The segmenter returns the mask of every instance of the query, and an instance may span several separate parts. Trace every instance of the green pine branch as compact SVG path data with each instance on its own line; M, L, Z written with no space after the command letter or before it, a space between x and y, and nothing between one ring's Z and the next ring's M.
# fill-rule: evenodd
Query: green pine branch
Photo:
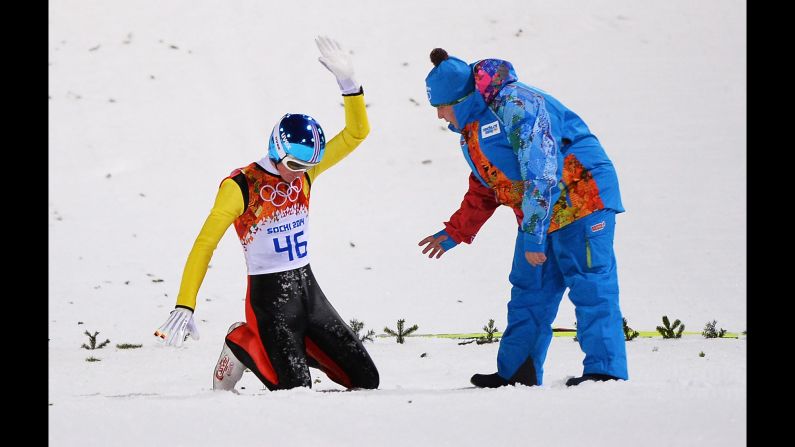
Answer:
M706 338L720 338L724 337L727 331L722 328L720 330L716 330L716 326L717 322L716 320L712 320L711 322L707 322L703 331L702 330L702 335Z
M82 343L81 347L88 350L100 349L110 343L110 340L108 339L98 345L96 343L96 338L99 333L97 330L92 336L87 330L83 333L89 337L89 345L83 344Z
M141 348L143 344L136 344L125 343L121 344L116 344L116 348L119 349L134 349Z
M670 324L670 321L666 315L662 316L663 326L656 326L657 331L661 334L664 339L677 338L681 338L683 331L684 333L685 325L678 319L676 319L673 324ZM676 330L678 326L679 330Z
M397 330L393 330L387 327L384 328L384 332L391 336L396 337L397 343L403 344L405 340L405 337L416 331L418 329L418 325L415 324L407 329L404 329L405 319L399 319L397 322Z
M636 331L630 327L628 325L626 318L622 318L623 324L622 322L625 339L626 341L630 341L639 336L641 334L637 331Z
M364 323L360 322L359 321L355 319L351 319L349 322L352 329L357 336L358 337L361 330L364 326Z
M359 321L355 319L349 321L351 328L354 332L359 341L363 343L367 341L373 342L374 341L373 337L375 336L375 330L368 330L366 334L362 336L359 332L365 327L364 323Z
M499 332L499 330L494 324L494 319L489 319L488 323L481 328L484 330L485 334L484 336L474 337L470 337L467 341L459 342L458 345L464 345L473 343L477 343L478 345L496 342L499 341L499 337L494 336L495 333Z

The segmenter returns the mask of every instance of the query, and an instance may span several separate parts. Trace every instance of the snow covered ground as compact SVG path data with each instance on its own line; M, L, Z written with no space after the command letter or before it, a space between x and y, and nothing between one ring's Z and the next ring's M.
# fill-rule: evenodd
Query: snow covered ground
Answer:
M337 392L342 389L319 372L315 388L270 392L248 371L239 383L240 395L212 391L211 374L220 351L220 340L203 341L178 350L149 346L135 350L104 349L96 354L102 362L85 363L86 351L59 349L51 353L50 445L123 446L156 445L200 446L222 444L312 446L375 445L398 446L557 445L730 446L745 445L746 421L746 341L733 339L704 339L698 335L676 340L640 338L628 343L631 381L624 382L594 383L568 388L563 384L568 375L580 374L581 352L572 338L554 337L547 360L545 385L538 387L511 387L493 390L473 389L467 380L473 371L492 372L498 344L460 346L453 339L411 338L402 346L387 338L366 344L381 373L381 389L370 391ZM91 420L90 428L79 428Z
M250 373L243 377L241 395L211 393L211 374L228 324L242 319L245 266L234 231L228 231L216 252L201 291L196 315L202 338L178 350L157 346L151 334L173 307L185 258L208 212L221 178L264 154L266 136L277 118L287 111L312 113L330 134L343 125L337 83L318 62L313 36L330 34L353 51L358 77L364 85L373 132L358 150L316 182L312 199L312 267L322 287L344 318L356 318L377 331L403 317L426 333L475 332L490 318L503 330L515 223L508 209L498 210L470 246L460 246L433 262L422 256L416 242L439 229L461 201L469 172L453 133L447 132L426 100L423 80L429 69L428 52L437 45L468 61L493 56L513 61L521 80L550 92L582 116L602 142L617 168L627 213L618 216L616 240L622 309L634 329L653 330L665 313L699 332L710 319L734 333L746 330L746 4L737 0L643 2L615 0L545 2L508 0L490 9L476 2L233 1L51 0L49 23L49 437L51 445L279 445L339 445L355 443L390 445L477 445L486 442L553 444L746 445L746 339L707 340L693 335L680 340L638 339L628 343L630 381L564 388L565 377L580 374L582 355L570 338L554 338L547 360L544 387L489 390L466 389L471 373L495 371L496 345L457 345L454 340L411 338L404 346L383 338L368 346L381 374L381 389L367 392L316 392L339 389L321 374L314 389L268 393ZM81 349L86 329L112 341L109 347L91 352ZM573 327L573 306L564 298L554 326ZM115 350L116 343L141 343L141 349Z

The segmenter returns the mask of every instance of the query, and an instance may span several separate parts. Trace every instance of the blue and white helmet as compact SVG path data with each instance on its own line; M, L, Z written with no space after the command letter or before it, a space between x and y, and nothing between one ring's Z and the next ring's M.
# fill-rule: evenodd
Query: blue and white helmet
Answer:
M321 161L325 150L325 138L323 130L317 121L308 114L289 114L284 115L274 127L270 138L268 152L269 158L275 163L280 162L287 156L309 165L315 165Z

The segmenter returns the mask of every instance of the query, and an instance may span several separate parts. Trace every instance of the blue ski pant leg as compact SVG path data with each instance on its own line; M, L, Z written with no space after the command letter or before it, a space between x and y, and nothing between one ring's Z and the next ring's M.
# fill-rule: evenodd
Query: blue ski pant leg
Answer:
M518 232L512 268L509 278L512 285L511 298L508 304L508 325L501 339L497 357L498 373L502 378L509 380L529 357L533 359L538 385L542 384L543 366L552 335L552 323L557 313L565 287L562 276L549 243L546 251L547 261L537 268L530 265L525 257L523 242L523 233Z
M619 302L619 289L613 244L615 227L615 213L611 210L601 210L584 217L549 235L551 244L556 248L558 262L566 285L569 289L569 297L574 305L577 322L577 336L585 358L583 362L585 374L592 373L605 374L628 380L625 339Z

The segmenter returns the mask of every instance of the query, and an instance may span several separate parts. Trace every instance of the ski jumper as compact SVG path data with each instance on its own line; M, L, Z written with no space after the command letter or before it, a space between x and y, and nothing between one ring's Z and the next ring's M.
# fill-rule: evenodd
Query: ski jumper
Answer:
M615 214L623 212L616 172L600 143L580 117L547 93L518 81L512 65L507 61L487 59L470 65L474 73L475 91L452 107L461 130L450 124L450 129L461 134L462 152L471 169L468 190L460 207L445 224L444 234L449 238L440 244L447 250L462 242L471 243L479 229L500 205L510 206L519 224L510 279L512 286L508 310L508 325L501 340L498 355L498 374L508 381L526 362L534 368L537 384L542 384L543 365L552 336L552 325L566 287L575 307L578 340L584 353L584 373L606 374L623 379L628 378L616 266L613 245ZM525 259L525 252L543 252L548 260L535 268Z
M228 227L233 224L242 245L248 270L248 284L245 305L246 322L226 335L226 343L238 359L258 377L269 390L286 389L300 386L311 387L310 366L323 370L331 379L347 388L377 388L379 381L378 371L361 342L328 301L317 283L310 266L310 230L308 213L311 187L318 176L353 151L367 136L369 128L362 89L358 93L344 96L345 128L326 144L325 156L320 163L289 184L282 179L272 161L267 157L234 171L222 181L213 207L190 253L184 269L177 305L194 309L199 288L206 273L213 251Z

